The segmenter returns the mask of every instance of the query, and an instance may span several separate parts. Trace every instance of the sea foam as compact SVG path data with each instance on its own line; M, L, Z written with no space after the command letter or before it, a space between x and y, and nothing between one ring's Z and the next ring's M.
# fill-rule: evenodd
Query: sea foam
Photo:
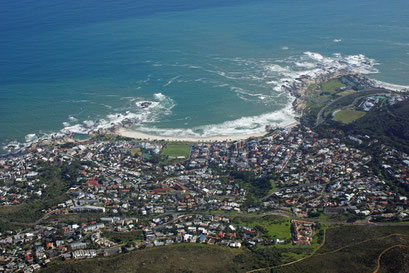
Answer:
M224 135L241 135L264 132L267 125L273 124L280 127L288 126L296 122L295 118L296 116L290 104L282 109L269 113L257 116L253 116L243 117L235 120L227 121L222 123L205 125L186 129L182 128L157 128L153 127L139 126L137 130L148 133L153 134L167 136L181 136L204 137Z
M134 101L134 107L133 111L127 111L124 113L115 113L109 114L104 118L95 121L93 120L86 120L81 123L64 127L60 132L64 134L87 134L93 131L97 131L101 129L110 129L116 126L128 126L144 122L151 122L157 120L161 116L170 114L172 109L175 105L174 101L170 98L161 93L154 93L152 101L146 100L136 100L136 98L127 97L126 100ZM147 102L151 104L147 107L142 107L143 103Z
M138 125L138 130L155 134L167 136L206 136L247 134L263 132L266 125L286 126L295 122L296 114L292 108L293 99L287 90L297 85L301 78L308 78L312 79L336 72L356 72L368 75L380 72L376 67L380 64L362 54L342 56L342 54L336 53L331 56L325 56L316 52L307 51L302 54L281 59L255 59L233 58L233 59L217 57L212 61L220 62L213 69L194 67L203 70L203 78L191 80L205 84L210 84L216 88L225 88L236 94L240 99L256 103L262 103L268 105L277 105L276 99L285 99L286 103L281 105L281 109L255 116L247 116L217 124L211 124L190 128L172 128L164 129L151 126L152 122L159 122L164 117L172 114L172 110L176 104L173 99L159 92L152 95L152 99L129 97L121 98L131 106L126 107L120 112L109 114L103 118L95 120L87 120L79 121L77 117L69 116L67 121L63 122L64 127L59 132L46 134L30 134L26 136L25 143L12 142L8 144L9 149L22 150L33 142L46 139L52 139L74 134L85 134L102 129L109 129L115 126L127 126ZM407 86L396 85L374 80L377 85L394 90L409 90ZM169 79L165 86L178 83L179 75ZM217 79L209 78L209 74L217 74ZM151 74L147 79L140 82L145 83L151 80ZM149 102L149 106L144 106L143 102ZM229 69L221 70L221 66Z
M380 64L373 59L369 58L362 54L342 56L342 54L336 53L331 56L325 56L319 53L307 51L302 54L279 60L264 60L251 59L247 60L239 58L230 59L222 58L217 59L223 62L233 62L237 67L233 66L233 71L207 70L207 72L214 73L226 79L226 82L220 82L214 87L229 87L239 98L247 101L268 103L268 101L273 101L278 97L283 95L288 97L286 106L281 109L260 115L244 117L237 119L223 122L219 124L210 124L187 129L181 128L158 128L147 126L142 123L137 129L148 133L166 136L204 136L249 134L254 133L263 132L266 125L286 126L292 124L296 121L296 114L293 110L292 103L294 100L287 90L292 87L297 85L301 78L308 78L312 79L325 76L337 72L357 72L363 74L374 74L380 71L375 67ZM264 88L268 87L271 91L268 93L261 93L239 86L240 81L245 81ZM231 80L237 81L237 85L232 85ZM384 84L390 88L395 86ZM378 82L380 86L383 83Z

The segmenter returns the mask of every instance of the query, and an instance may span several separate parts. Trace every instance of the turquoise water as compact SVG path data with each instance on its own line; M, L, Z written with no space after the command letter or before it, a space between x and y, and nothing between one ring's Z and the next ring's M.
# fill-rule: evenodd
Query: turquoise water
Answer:
M382 82L407 86L409 81L409 2L405 0L385 1L381 0L339 1L327 0L225 1L220 6L219 1L157 0L145 3L140 1L45 1L18 0L11 3L0 2L0 143L4 145L12 141L22 142L55 133L84 133L94 128L105 128L127 119L134 123L136 129L163 135L207 135L248 133L262 130L267 123L285 124L293 122L294 116L289 106L292 99L280 86L292 82L300 75L319 75L329 70L356 70ZM139 105L143 101L151 101L151 106L145 109Z

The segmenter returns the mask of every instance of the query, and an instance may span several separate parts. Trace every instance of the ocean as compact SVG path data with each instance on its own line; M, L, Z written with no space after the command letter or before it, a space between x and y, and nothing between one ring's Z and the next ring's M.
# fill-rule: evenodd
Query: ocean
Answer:
M163 135L204 136L245 134L263 131L267 124L284 125L294 122L295 115L291 107L292 97L281 87L293 82L301 75L318 76L335 70L360 72L384 85L398 89L409 86L409 0L343 0L204 0L200 1L182 0L119 1L97 0L66 1L56 0L15 0L0 2L0 144L18 143L25 145L40 138L72 133L85 134L94 129L111 127L125 122L132 123L134 129L149 133Z

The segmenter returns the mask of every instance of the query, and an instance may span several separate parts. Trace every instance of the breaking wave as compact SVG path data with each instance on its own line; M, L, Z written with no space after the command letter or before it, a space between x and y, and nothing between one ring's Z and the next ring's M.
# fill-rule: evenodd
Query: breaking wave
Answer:
M217 124L204 125L192 128L159 128L141 125L137 126L137 130L152 134L167 136L186 136L203 137L219 135L237 135L264 132L266 125L287 126L296 122L296 114L291 106L294 99L287 91L297 85L301 78L314 79L332 74L336 72L356 72L366 75L380 73L376 67L380 64L376 60L369 58L362 54L344 56L338 53L328 57L318 53L306 51L301 55L279 60L272 60L244 59L238 58L232 59L218 58L219 64L212 69L205 70L221 77L225 80L214 83L214 87L227 87L241 99L252 102L267 103L274 102L281 96L287 97L287 103L282 109L268 113L256 116L245 117ZM408 87L389 84L373 80L377 85L394 90L400 90ZM226 61L231 70L219 70ZM242 86L256 86L257 88L246 88ZM335 42L339 42L343 39L339 39Z
M166 136L204 136L249 134L264 131L266 125L286 126L292 124L296 121L296 114L292 108L293 98L288 90L297 86L301 79L314 79L338 72L357 72L365 75L379 73L377 61L361 54L344 56L338 53L328 56L313 52L307 51L302 54L281 59L263 59L225 58L209 56L209 64L198 65L194 64L184 65L176 64L186 70L182 80L203 84L210 88L220 88L228 92L234 92L238 98L252 103L275 107L275 111L255 116L248 116L218 124L210 124L187 129L183 128L171 128L165 129L152 126L154 122L159 122L166 116L171 116L175 103L173 99L161 93L156 93L150 99L144 98L126 97L120 98L128 103L128 106L117 110L101 119L79 121L79 117L70 116L63 123L63 127L59 132L50 134L30 134L25 137L26 143L12 142L8 145L7 150L21 150L38 140L58 138L66 135L79 134L85 134L102 129L108 129L118 126L131 126L136 125L138 130L154 134ZM374 80L377 85L394 90L401 90L409 87L390 84ZM162 84L163 88L171 87L178 85L180 76L174 76ZM147 85L154 76L149 74L147 78L138 83ZM160 64L151 62L153 66L168 68L166 64ZM196 75L188 74L194 66ZM197 71L201 72L198 80ZM339 42L343 39L339 39L333 42ZM283 47L284 51L289 47Z
M90 120L86 120L81 123L79 123L65 127L60 131L65 134L87 134L93 131L97 131L101 129L110 129L116 126L129 126L143 122L151 122L156 120L161 116L170 114L172 109L175 105L174 101L170 98L161 93L155 93L152 101L146 100L138 100L135 98L127 98L132 102L134 102L135 108L131 111L127 111L124 113L116 113L107 115L105 118L96 121Z
M137 130L140 131L152 134L166 136L181 136L204 137L224 135L244 135L264 132L267 125L275 125L279 127L285 127L294 124L296 115L293 110L291 104L289 104L283 109L257 116L244 117L234 120L225 122L218 124L214 124L199 126L193 128L185 129L181 128L177 129L166 129L142 126L138 126Z
M137 123L146 122L151 122L156 120L162 116L171 114L171 110L175 105L174 101L161 93L155 93L152 101L146 100L140 101L136 98L126 98L134 103L134 109L132 111L127 111L124 113L118 113L108 114L105 118L97 120L85 120L79 123L78 122L78 118L71 116L68 117L68 121L63 122L63 128L58 132L49 134L40 132L39 135L33 134L28 134L25 138L25 143L14 141L11 142L2 148L8 153L18 153L23 151L33 143L39 141L57 139L75 134L87 135L92 131L97 131L101 129L111 129L116 126L123 126L128 127ZM150 106L147 107L142 107L143 102Z

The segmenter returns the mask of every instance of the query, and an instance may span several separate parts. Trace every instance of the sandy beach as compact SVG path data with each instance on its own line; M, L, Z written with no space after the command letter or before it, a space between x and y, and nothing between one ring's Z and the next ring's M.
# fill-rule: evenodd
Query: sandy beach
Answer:
M237 135L221 135L205 137L181 136L167 136L153 135L121 127L114 131L115 134L125 137L144 140L155 141L161 141L184 142L230 142L249 139L250 138L256 138L265 136L267 133L266 131L258 133ZM284 127L286 128L291 128L297 125L299 122L295 122Z
M225 141L229 142L233 141L244 140L253 137L260 137L265 136L267 132L258 133L241 135L225 136L221 135L217 136L201 137L179 136L168 136L152 135L141 132L128 129L124 128L120 128L115 131L116 135L117 134L124 137L153 141L160 141L160 140L164 141L185 142L225 142Z

